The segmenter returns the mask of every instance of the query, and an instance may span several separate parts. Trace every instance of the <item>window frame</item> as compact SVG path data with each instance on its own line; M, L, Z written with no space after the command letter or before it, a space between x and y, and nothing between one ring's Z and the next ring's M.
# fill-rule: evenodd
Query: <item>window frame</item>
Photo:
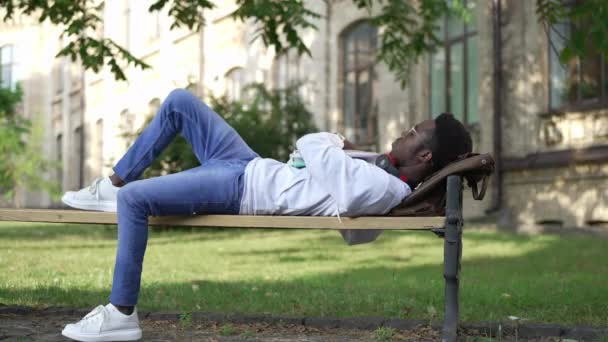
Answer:
M478 38L477 42L479 50L479 30L477 26L471 29L471 25L462 20L462 33L456 36L450 37L448 30L449 15L444 15L441 19L443 27L443 36L438 38L442 41L439 49L443 49L445 54L444 74L445 78L445 86L442 91L445 98L445 112L453 113L452 105L451 72L452 63L451 52L455 44L462 43L463 52L462 57L463 89L463 104L462 123L469 128L479 126L479 114L476 122L469 122L469 87L470 83L469 74L469 51L468 47L470 38ZM433 86L432 77L432 67L434 54L430 54L428 58L428 89L429 93L428 100L429 115L432 118L442 113L432 113ZM466 7L471 0L465 0L464 6ZM476 5L479 6L479 1Z

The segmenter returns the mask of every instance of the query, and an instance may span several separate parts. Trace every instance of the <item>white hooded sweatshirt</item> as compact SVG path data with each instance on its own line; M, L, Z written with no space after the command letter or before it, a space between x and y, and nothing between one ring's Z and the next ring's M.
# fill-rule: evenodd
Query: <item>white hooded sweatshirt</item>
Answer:
M345 216L352 217L385 214L412 192L407 184L378 167L363 160L351 158L343 149L344 143L337 134L322 132L305 135L295 143L307 167L299 169L273 159L256 158L247 164L244 176L244 189L240 209L240 215L289 215L312 216Z

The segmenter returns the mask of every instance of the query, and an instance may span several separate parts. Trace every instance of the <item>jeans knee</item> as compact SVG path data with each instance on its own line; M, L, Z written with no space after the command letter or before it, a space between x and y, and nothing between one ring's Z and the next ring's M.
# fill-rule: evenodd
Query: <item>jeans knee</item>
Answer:
M117 210L121 210L123 208L131 208L129 209L138 208L142 208L142 199L137 188L137 181L131 182L120 188L117 194Z
M186 103L194 101L200 101L191 92L185 89L178 88L171 91L167 97L165 101L168 103L178 104L182 103Z

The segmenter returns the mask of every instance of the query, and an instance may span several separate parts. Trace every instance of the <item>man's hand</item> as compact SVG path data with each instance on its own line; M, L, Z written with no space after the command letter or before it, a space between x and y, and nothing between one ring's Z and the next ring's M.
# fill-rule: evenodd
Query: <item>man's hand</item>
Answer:
M344 146L343 149L346 150L359 150L356 145L355 145L349 141L345 139L343 142L344 142Z

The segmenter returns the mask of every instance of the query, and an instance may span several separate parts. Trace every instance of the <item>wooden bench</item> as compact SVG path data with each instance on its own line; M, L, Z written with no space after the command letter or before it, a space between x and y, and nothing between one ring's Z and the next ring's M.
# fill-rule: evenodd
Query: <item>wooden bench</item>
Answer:
M442 341L456 341L459 310L459 275L462 250L462 231L463 227L462 204L463 171L477 170L472 165L460 164L464 168L458 166L440 174L432 176L429 183L442 185L447 187L444 198L445 202L445 216L412 217L388 216L348 218L324 217L281 216L210 215L150 217L149 225L160 225L210 227L300 229L369 230L424 230L431 231L444 239L445 312ZM16 209L0 208L0 221L13 221L102 224L117 224L116 213L73 210L28 209ZM473 197L480 200L485 192L486 178L492 168L483 169L484 179L482 192L477 193L476 182L473 188ZM484 155L485 159L478 155L476 161L480 165L493 166L493 161L489 155ZM415 198L422 193L437 190L431 186L421 189L417 188L411 196Z

